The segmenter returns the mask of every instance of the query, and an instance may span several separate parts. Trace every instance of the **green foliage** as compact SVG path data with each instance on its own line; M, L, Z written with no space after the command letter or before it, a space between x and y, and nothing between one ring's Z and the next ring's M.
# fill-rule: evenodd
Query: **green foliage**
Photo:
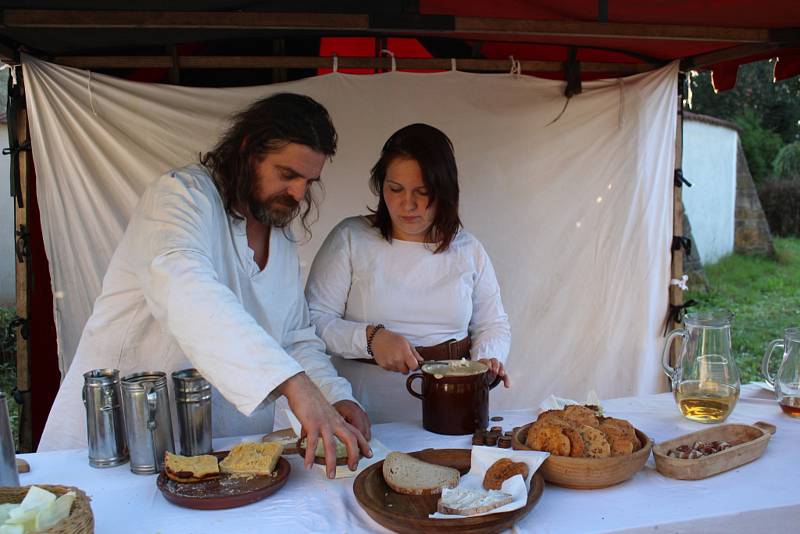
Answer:
M791 180L800 179L800 142L795 142L784 146L778 153L773 162L773 175L777 178Z
M800 139L800 76L773 83L773 64L771 60L742 65L739 69L736 86L731 90L720 93L715 93L711 84L710 72L702 72L691 75L689 83L692 95L690 111L708 115L731 121L743 116L748 109L757 116L764 128L778 134L784 143L790 143Z
M734 122L741 128L740 137L743 149L748 162L749 168L755 182L759 183L765 181L771 174L773 161L781 149L783 143L781 137L776 133L763 127L761 120L752 109L745 109L743 114L735 118Z
M15 442L18 447L18 432L19 406L13 399L12 393L16 384L16 348L14 340L8 333L8 325L16 316L15 309L0 307L0 391L6 395L8 411Z
M793 180L773 180L759 185L758 190L759 198L772 234L779 236L795 236L800 237L800 179Z
M715 264L705 267L708 283L708 291L688 291L684 298L697 300L700 304L692 309L698 311L722 308L731 310L735 315L732 326L732 349L744 383L762 380L760 367L766 345L771 340L781 337L785 328L800 325L800 238L776 238L774 242L778 260L773 260L757 256L733 255L724 258Z

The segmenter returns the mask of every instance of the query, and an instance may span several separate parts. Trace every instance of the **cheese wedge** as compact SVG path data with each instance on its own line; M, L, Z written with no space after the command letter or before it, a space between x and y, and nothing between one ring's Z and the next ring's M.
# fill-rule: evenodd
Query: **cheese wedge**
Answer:
M260 443L247 442L234 445L227 457L220 462L220 469L223 473L247 475L270 475L274 470L283 450L283 446L279 443L273 442Z
M179 455L166 451L165 456L165 473L167 477L174 481L183 483L198 482L218 478L220 473L217 458L211 455L201 455L188 457Z

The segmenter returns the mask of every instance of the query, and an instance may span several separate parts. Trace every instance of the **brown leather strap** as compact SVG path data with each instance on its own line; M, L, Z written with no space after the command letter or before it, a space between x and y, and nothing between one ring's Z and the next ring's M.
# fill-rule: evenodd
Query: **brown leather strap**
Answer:
M420 356L426 361L461 359L461 358L470 359L471 340L469 336L457 341L452 339L436 345L428 347L415 347ZM356 361L377 365L374 359L362 358L353 360Z

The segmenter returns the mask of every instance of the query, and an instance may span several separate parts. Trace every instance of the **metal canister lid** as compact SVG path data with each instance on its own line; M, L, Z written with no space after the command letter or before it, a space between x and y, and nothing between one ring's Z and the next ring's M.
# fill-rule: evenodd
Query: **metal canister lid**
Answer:
M117 369L103 368L105 369L94 369L83 374L85 385L91 387L101 387L115 384L119 382L119 370Z
M159 389L166 386L166 373L158 371L144 371L146 372L133 373L122 378L121 382L123 389L134 390L145 390L141 383L148 382L153 384L152 388Z

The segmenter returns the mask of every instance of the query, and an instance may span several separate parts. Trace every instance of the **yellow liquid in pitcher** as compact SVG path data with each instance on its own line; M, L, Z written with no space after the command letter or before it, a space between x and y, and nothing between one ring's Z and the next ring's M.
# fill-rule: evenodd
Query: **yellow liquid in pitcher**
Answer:
M739 393L738 389L732 386L716 384L710 387L706 383L701 390L697 381L688 381L679 385L675 393L676 400L683 415L689 419L704 423L714 423L724 421L733 410L738 399Z

